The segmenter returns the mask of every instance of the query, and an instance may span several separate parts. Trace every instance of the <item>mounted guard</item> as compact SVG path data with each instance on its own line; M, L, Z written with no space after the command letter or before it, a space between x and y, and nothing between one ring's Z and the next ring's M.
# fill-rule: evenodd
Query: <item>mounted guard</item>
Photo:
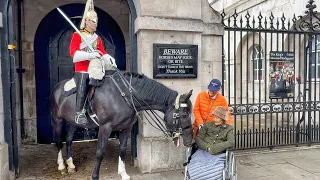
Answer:
M70 54L73 59L73 63L75 64L75 72L74 77L77 88L76 97L76 111L75 122L78 124L86 124L88 121L86 117L86 113L85 104L88 90L89 80L102 80L104 76L105 69L116 68L117 66L114 58L108 54L104 48L102 40L95 32L97 28L98 20L97 14L94 10L93 0L88 0L86 4L85 9L80 26L80 30L81 36L77 31L73 34L70 45Z
M74 33L70 47L70 53L74 60L78 87L82 91L73 94L76 87L74 79L60 81L54 88L50 97L50 104L52 119L52 126L54 130L56 143L58 150L58 170L64 173L66 169L62 154L62 133L61 129L66 121L70 122L70 127L66 140L67 152L66 161L68 172L72 173L76 170L73 162L71 148L73 137L78 127L87 128L94 128L99 127L96 155L96 164L92 174L92 180L98 180L101 163L105 155L108 139L112 131L119 131L119 152L118 173L123 180L127 180L131 177L126 173L125 164L126 147L128 138L132 131L133 124L137 121L136 116L139 111L147 110L151 110L155 118L156 128L163 132L166 137L170 136L176 145L182 136L184 146L191 147L192 143L192 126L191 119L192 105L190 98L192 94L192 90L188 93L179 95L176 91L170 89L162 84L143 75L137 73L121 72L116 67L115 60L105 52L102 43L101 38L97 36L96 39L91 39L97 26L97 16L93 9L93 2L88 0L84 17L85 27L81 32L60 8L56 7L60 14L64 17L77 33ZM84 107L87 92L88 80L91 86L92 79L99 80L103 78L103 84L95 89L94 96L90 97L90 109L94 114L89 113L92 120L85 124L79 124L87 122ZM160 119L153 110L158 110L164 114L164 117ZM104 72L107 68L112 68L116 71ZM69 82L70 86L66 86ZM73 106L77 103L77 107Z

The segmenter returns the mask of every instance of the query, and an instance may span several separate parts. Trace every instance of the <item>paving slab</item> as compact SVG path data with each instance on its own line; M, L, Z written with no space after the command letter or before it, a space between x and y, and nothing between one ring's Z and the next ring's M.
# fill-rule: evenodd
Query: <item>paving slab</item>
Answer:
M258 155L247 156L246 158L251 160L254 163L262 166L276 164L284 164L287 162L283 159L279 158L276 156L272 154L256 154Z
M237 176L237 180L247 180L238 174Z
M313 160L308 158L304 158L302 159L298 159L300 160L294 159L287 159L286 161L290 164L295 165L293 166L299 167L299 168L312 173L320 173L320 169L319 164L320 166L320 160ZM320 154L319 155L320 157Z
M258 177L254 179L256 180L285 180L283 178L277 175L273 175L271 176Z
M239 166L238 164L237 169L238 175L244 178L249 180L250 179L256 179L258 177L273 176L277 175L271 171L269 171L263 167L259 165L252 163L253 164L247 163L245 164L239 163Z
M272 165L265 166L265 167L267 170L272 172L286 180L311 180L320 179L320 177L317 177L316 175L302 169L291 164L276 164Z
M171 171L167 172L155 173L147 174L143 174L135 173L131 176L131 180L180 180L178 179L182 180L184 177L182 171ZM119 180L121 179L119 175L117 176L106 176L99 179L106 180Z
M272 150L253 150L241 151L235 152L237 164L238 175L238 179L247 180L256 179L260 180L265 179L276 180L281 179L285 180L298 179L305 179L320 180L320 170L319 166L320 162L320 146L317 145L309 147L300 147L280 148Z
M312 149L314 148L306 149L304 148L300 150L291 150L279 152L275 152L273 155L281 159L293 159L308 158L320 160L320 148Z

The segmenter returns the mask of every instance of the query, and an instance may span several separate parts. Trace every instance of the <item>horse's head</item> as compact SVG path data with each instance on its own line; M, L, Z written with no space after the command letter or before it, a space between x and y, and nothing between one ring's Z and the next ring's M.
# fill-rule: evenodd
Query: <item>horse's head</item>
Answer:
M169 130L172 135L176 145L178 145L179 144L180 136L183 138L183 142L184 146L190 147L192 143L192 139L193 133L191 118L192 108L192 104L189 98L192 94L192 89L189 93L178 96L176 100L174 105L165 113L165 120L167 129Z

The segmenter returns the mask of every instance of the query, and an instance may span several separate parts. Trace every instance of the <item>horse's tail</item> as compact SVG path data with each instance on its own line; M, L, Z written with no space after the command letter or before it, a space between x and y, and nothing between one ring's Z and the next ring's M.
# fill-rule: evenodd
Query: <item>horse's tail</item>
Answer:
M53 95L53 94L55 91L57 87L58 86L59 86L61 82L58 82L54 87L51 93L50 92L49 101L51 101L51 99Z
M57 100L56 102L54 98L54 94L63 83L64 82L66 81L60 81L62 82L58 82L54 87L51 93L50 94L49 98L50 106L51 111L50 109L51 116L53 116L53 109L54 111L53 107L56 107L56 111L59 111L59 108Z

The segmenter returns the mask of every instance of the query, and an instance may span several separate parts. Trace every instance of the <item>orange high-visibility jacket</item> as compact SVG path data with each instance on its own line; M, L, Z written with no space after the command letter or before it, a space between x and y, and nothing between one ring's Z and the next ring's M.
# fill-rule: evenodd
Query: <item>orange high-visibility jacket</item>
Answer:
M204 91L198 94L194 107L194 112L195 120L194 124L197 128L200 124L205 124L205 122L214 120L214 118L212 114L215 109L219 106L226 107L224 108L228 109L229 115L226 124L233 125L232 122L231 117L231 113L230 113L227 101L223 95L219 93L216 95L215 99L210 99L209 95L207 91ZM208 113L210 106L213 105L209 113L208 115ZM207 114L208 116L206 120L204 120ZM215 104L212 105L212 103L213 103Z

